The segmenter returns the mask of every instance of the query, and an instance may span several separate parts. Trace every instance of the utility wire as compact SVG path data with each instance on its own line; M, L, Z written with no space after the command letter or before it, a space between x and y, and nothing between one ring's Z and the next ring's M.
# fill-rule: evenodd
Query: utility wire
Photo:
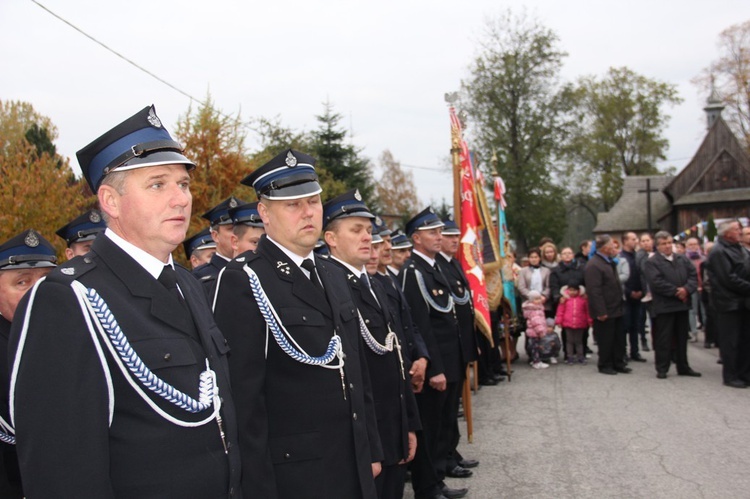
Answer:
M29 0L56 18L69 26L105 49L133 66L143 72L160 82L190 99L197 102L202 105L206 105L202 100L198 99L167 81L138 64L82 30L46 7L36 0Z

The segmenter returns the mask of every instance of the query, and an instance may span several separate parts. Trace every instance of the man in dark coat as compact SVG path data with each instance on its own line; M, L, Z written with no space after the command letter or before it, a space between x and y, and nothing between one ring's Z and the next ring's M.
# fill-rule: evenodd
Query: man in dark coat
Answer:
M229 382L226 341L214 323L202 289L186 268L173 265L171 253L185 238L192 206L188 169L195 168L161 124L152 105L141 111L76 153L85 178L96 194L108 228L95 239L90 252L57 268L28 293L18 308L11 333L10 350L15 383L11 388L11 416L15 425L21 476L26 497L166 498L201 497L239 497L240 470L235 413Z
M435 259L441 248L443 222L437 216L429 206L406 224L406 233L412 237L413 247L412 255L401 270L403 290L418 328L427 346L431 360L427 373L427 382L417 398L426 446L427 454L418 448L416 457L412 466L412 484L417 498L430 497L461 497L467 493L467 489L450 489L441 481L436 484L432 479L435 473L440 477L444 475L452 440L451 424L456 412L451 403L461 389L460 383L465 365L450 284L438 267Z
M24 498L15 444L8 406L10 378L9 355L8 345L12 321L19 303L23 297L34 284L49 273L55 266L57 260L54 247L43 237L33 229L29 229L0 245L0 464L0 497L8 499Z
M741 226L737 220L720 223L718 230L719 237L708 257L707 266L711 287L711 298L716 311L719 335L719 345L722 361L722 373L724 385L736 388L745 388L750 381L750 258L740 244Z
M397 329L388 299L380 283L371 279L365 267L372 257L376 260L382 241L378 233L372 233L374 216L363 202L358 190L353 190L336 197L324 204L324 237L330 252L329 262L341 268L346 274L349 287L362 320L360 327L365 346L364 350L371 380L375 380L372 385L381 445L383 449L382 471L375 479L378 497L382 499L397 499L402 497L405 483L406 463L413 459L416 448L416 431L421 429L417 407L401 347L406 341Z
M232 238L234 222L230 211L246 203L239 199L232 195L200 216L210 222L210 234L216 245L216 250L209 262L193 269L193 274L203 285L209 300L212 301L216 278L219 273L233 257Z
M697 278L694 266L686 257L673 251L673 238L667 231L660 231L655 236L657 253L644 263L644 273L653 297L651 311L655 319L654 336L655 367L658 379L665 379L670 366L670 359L674 356L678 375L700 377L699 373L690 368L687 357L687 344L689 328L689 320L688 316L691 305L690 296L697 288Z
M265 499L338 498L376 498L374 478L380 471L382 456L372 395L359 327L358 315L343 270L312 253L322 229L321 191L312 156L288 149L241 181L254 187L259 199L258 210L266 229L255 252L248 251L235 258L218 276L214 311L217 322L232 347L230 366L233 390L242 395L237 404L243 472L242 485L246 495Z
M624 355L625 351L624 338L621 332L622 325L623 305L622 289L615 262L611 259L617 254L612 239L608 234L596 236L596 252L587 263L584 272L584 277L587 294L589 298L589 313L594 322L594 333L598 346L598 368L600 373L607 374L628 373L632 370L624 365Z
M643 290L641 270L639 266L636 262L636 254L635 250L638 242L638 236L633 232L626 232L623 237L622 242L622 249L619 256L627 261L630 271L627 279L624 285L624 293L625 297L624 306L624 317L623 324L625 339L629 341L630 351L630 359L635 361L644 362L647 360L639 354L639 337Z

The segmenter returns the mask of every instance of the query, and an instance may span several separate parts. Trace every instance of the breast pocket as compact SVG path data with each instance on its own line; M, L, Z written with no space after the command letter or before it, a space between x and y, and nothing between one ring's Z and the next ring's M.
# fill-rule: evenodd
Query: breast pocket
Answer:
M311 308L288 307L278 309L280 319L285 326L302 326L319 327L325 325L325 321L321 312Z
M150 370L154 371L167 368L189 366L197 364L197 360L189 344L189 340L181 338L155 338L137 341L132 344L134 349L143 362Z

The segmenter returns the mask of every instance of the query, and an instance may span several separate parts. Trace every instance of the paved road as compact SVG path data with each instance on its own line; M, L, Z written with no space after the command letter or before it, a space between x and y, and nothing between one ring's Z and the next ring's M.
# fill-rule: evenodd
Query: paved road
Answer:
M520 360L514 366L513 382L482 388L474 398L474 441L470 445L465 438L465 424L460 425L464 436L459 448L464 456L479 459L481 463L469 479L448 479L451 487L469 486L469 498L750 498L750 389L732 389L722 385L717 349L704 349L701 343L690 343L688 355L691 366L704 374L702 378L677 377L673 365L666 380L656 379L652 352L645 353L648 363L630 362L634 373L611 376L597 373L595 353L588 366L555 365L545 370L534 370ZM405 498L413 497L408 483Z

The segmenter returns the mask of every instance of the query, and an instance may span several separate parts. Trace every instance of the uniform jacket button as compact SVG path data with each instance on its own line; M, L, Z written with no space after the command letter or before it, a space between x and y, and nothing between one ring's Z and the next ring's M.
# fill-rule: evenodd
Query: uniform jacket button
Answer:
M284 459L289 459L291 457L289 453L285 453L284 455Z
M166 361L170 361L171 357L171 354L170 353L166 353L164 356L164 360Z
M358 418L356 411L354 414L353 412L353 420L355 420L355 422Z

